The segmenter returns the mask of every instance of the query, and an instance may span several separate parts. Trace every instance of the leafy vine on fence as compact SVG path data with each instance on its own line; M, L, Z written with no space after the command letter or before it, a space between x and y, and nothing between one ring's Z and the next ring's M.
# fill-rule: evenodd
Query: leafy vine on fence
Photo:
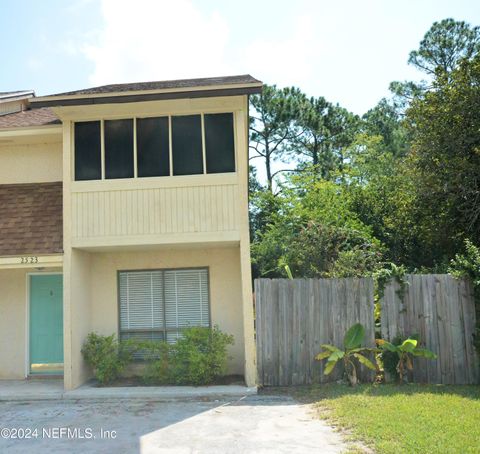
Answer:
M396 292L399 298L403 301L407 291L408 283L405 276L406 276L407 270L405 266L401 265L398 266L393 263L389 263L387 266L380 269L375 272L373 276L375 280L377 290L378 298L380 301L384 296L385 289L388 283L393 279L399 284L399 288Z
M475 245L471 241L467 240L465 242L465 252L462 254L457 254L450 264L448 271L450 274L457 278L469 278L473 286L474 297L476 317L476 325L474 337L474 344L477 351L480 355L480 247Z

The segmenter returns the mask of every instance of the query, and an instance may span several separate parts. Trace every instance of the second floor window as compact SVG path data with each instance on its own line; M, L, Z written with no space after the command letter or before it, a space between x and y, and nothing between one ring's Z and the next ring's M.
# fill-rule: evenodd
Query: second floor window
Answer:
M75 180L90 180L101 179L102 175L101 164L101 152L100 121L94 121L92 122L86 122L76 123L74 131L75 137L74 144L76 152L75 155Z
M105 179L128 178L134 178L133 129L133 120L126 120L105 120L104 125L105 161Z
M203 174L202 134L201 127L201 117L197 115L172 117L172 147L173 169L173 175Z
M137 159L138 177L145 177L166 176L170 175L169 142L169 117L158 117L156 118L149 118L137 119L137 129L136 133L137 139Z
M188 115L80 122L75 123L74 134L75 155L74 160L75 181L86 180L153 177L235 172L235 155L233 113Z

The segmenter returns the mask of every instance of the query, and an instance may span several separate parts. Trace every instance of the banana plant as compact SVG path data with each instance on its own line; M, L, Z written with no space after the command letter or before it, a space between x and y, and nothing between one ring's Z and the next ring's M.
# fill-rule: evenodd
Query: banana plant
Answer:
M372 370L376 370L376 366L362 353L377 350L374 348L361 347L365 337L365 329L359 322L348 329L344 337L344 341L343 350L332 345L325 344L320 345L324 350L315 356L316 361L326 360L324 375L329 375L334 369L338 362L342 361L350 385L355 387L358 382L356 367L356 362L360 363Z
M383 339L377 339L376 342L380 349L385 351L389 351L397 354L399 359L396 368L399 375L400 383L403 383L406 378L407 370L413 370L413 357L423 357L429 359L436 359L438 355L427 349L417 347L418 341L410 337L397 346Z

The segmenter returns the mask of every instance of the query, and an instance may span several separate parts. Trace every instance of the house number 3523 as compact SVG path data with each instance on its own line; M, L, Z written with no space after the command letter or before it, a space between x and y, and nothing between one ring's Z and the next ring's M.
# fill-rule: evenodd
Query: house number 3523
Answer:
M27 257L21 257L21 263L24 264L31 264L38 263L38 257L34 256L31 256Z

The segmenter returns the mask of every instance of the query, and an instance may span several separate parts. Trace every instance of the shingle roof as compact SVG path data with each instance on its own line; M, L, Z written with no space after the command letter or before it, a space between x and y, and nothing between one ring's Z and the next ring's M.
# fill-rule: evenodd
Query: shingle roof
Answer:
M62 182L44 183L0 185L0 256L5 256L29 254L33 255L61 253L63 249L62 204Z
M215 77L207 78L185 79L176 80L158 81L118 84L112 84L85 89L55 94L48 96L61 96L84 95L111 93L117 93L135 91L162 90L180 88L184 88L207 87L219 85L231 85L258 84L262 82L249 75L238 75L236 76Z
M0 116L0 129L5 129L10 128L21 127L42 126L62 123L50 108L45 107L43 108L37 108L13 113Z

